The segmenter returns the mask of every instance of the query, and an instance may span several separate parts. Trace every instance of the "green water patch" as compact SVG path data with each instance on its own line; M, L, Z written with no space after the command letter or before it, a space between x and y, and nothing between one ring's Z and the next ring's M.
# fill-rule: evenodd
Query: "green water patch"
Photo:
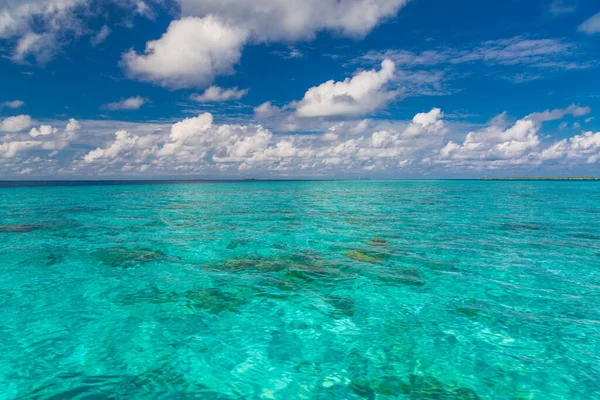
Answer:
M164 258L166 256L162 251L148 248L138 248L116 247L106 249L98 250L93 254L104 264L116 268L134 268L146 263Z
M446 385L434 377L429 375L419 375L411 374L406 381L396 376L387 376L374 379L369 381L364 379L353 380L350 386L351 390L360 397L368 399L375 399L380 395L394 397L401 396L404 398L417 400L434 399L457 400L479 400L480 398L475 391L469 388L461 387L453 388L454 385Z
M157 305L173 305L177 307L183 307L188 310L203 311L213 314L218 314L225 311L232 312L237 312L240 306L246 304L251 300L253 293L242 290L231 293L217 288L197 288L179 292L161 290L155 287L152 287L147 289L122 296L118 301L122 304L132 306Z
M43 225L37 224L2 224L0 227L0 233L27 233L39 230L44 228Z
M375 278L388 283L395 284L410 286L415 286L419 287L425 285L420 269L413 267L398 267L388 272L383 272L373 277Z
M245 239L231 239L226 247L229 250L233 250L239 248L237 247L242 247L247 245L251 242L249 240Z
M600 235L591 234L587 233L574 233L570 236L580 239L596 241L600 241Z
M182 385L186 383L186 380L184 375L174 370L172 366L165 364L151 369L130 378L130 382L137 387L166 387L172 385Z

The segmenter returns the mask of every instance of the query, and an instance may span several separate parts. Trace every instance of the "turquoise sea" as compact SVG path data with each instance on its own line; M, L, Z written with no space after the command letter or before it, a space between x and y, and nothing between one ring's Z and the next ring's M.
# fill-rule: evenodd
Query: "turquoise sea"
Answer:
M592 182L346 181L342 182L269 182L0 188L0 399L544 399L600 399L600 184Z

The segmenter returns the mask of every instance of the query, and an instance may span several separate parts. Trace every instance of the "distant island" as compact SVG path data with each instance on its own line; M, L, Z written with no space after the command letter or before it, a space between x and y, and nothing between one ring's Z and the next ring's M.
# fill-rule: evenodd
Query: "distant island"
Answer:
M600 177L588 176L567 176L563 177L559 176L550 176L546 177L542 176L540 177L486 177L482 177L481 180L496 181L600 181Z

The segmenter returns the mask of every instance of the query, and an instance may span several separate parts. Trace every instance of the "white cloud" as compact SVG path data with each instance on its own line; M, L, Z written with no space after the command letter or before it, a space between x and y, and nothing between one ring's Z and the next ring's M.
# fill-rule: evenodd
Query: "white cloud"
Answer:
M16 62L22 63L32 57L39 63L47 62L57 51L61 46L82 35L88 34L90 30L87 25L88 20L93 20L97 16L107 16L116 6L125 11L120 15L128 15L127 11L139 9L142 3L148 8L146 4L138 0L105 0L101 1L87 0L1 0L0 5L0 40L5 39L16 42L11 58Z
M1 103L0 104L0 109L5 108L17 109L22 107L25 103L23 101L19 100L15 100L13 101L9 101Z
M97 148L83 157L83 168L95 167L105 169L109 166L116 170L141 171L142 165L145 171L159 170L164 172L193 173L205 172L235 174L256 172L260 173L289 175L333 173L343 171L382 171L406 167L412 163L412 158L424 150L439 146L447 130L441 119L442 113L438 108L426 113L417 114L411 123L400 129L390 129L367 132L368 122L363 120L355 126L340 124L325 134L298 135L290 134L275 134L259 125L219 125L214 123L212 114L206 113L184 120L173 125L168 136L154 135L133 135L121 130L115 138L105 146Z
M31 55L33 55L38 63L44 63L50 60L54 53L55 47L54 38L49 34L38 34L30 32L21 37L17 44L11 57L14 62L23 62Z
M122 130L115 133L115 140L110 146L104 149L100 148L91 151L83 157L83 162L90 163L100 159L114 159L121 154L131 151L135 146L139 138L139 137L124 130Z
M239 89L236 87L229 89L224 89L218 86L212 86L207 89L201 94L195 94L190 96L190 99L197 102L223 102L233 100L239 100L244 96L250 91L247 89Z
M253 109L255 118L259 120L264 119L270 118L279 114L281 111L280 107L275 106L269 101L267 101L258 106Z
M578 46L574 43L561 39L532 39L522 35L509 38L486 41L456 48L440 47L418 53L400 49L394 49L382 51L370 51L359 59L358 63L369 64L386 59L394 61L400 70L396 74L403 77L408 96L412 93L428 95L446 93L441 84L444 80L460 78L462 74L451 74L457 65L472 64L484 64L493 76L516 83L521 83L544 78L543 71L560 71L587 68L596 64L595 60L582 61L578 56Z
M329 127L312 133L276 133L259 124L216 124L211 113L185 119L172 125L125 123L113 121L43 121L43 125L32 130L6 133L0 140L0 170L4 176L17 175L22 172L50 176L146 176L275 177L398 176L437 176L453 173L462 176L469 171L506 170L513 174L516 168L529 171L558 165L565 173L571 168L588 168L600 162L600 132L587 132L553 141L542 129L545 122L571 116L583 120L589 111L585 107L571 106L561 109L532 113L512 123L504 113L494 118L487 126L467 129L467 124L446 120L438 107L415 115L410 121L370 120L347 120L343 122L329 122Z
M239 61L241 54L241 49L246 40L246 33L240 29L227 25L212 15L202 18L187 17L172 22L164 35L159 39L147 43L144 54L138 54L132 50L123 55L122 64L126 69L128 76L135 79L152 82L168 88L204 87L210 84L217 75L232 74L234 65Z
M547 149L541 152L540 158L544 161L551 160L562 160L573 163L576 162L582 162L588 164L592 164L597 163L600 159L600 132L594 133L590 131L570 138L559 141Z
M29 131L29 135L33 137L44 136L55 134L59 130L49 125L41 125L39 129L37 128L32 128L30 132Z
M203 17L207 15L213 15L230 25L240 27L247 31L255 41L292 41L311 38L318 32L322 30L328 30L348 36L360 37L368 33L383 20L393 17L409 0L315 0L293 1L267 0L177 0L181 7L183 15Z
M111 30L107 25L103 25L99 32L94 36L90 39L90 43L93 47L97 46L105 41L112 31Z
M4 120L0 121L0 131L9 132L19 132L29 128L33 125L33 119L28 115L20 115L16 116L10 117L4 119Z
M318 86L309 89L302 100L292 105L296 110L295 114L299 117L357 116L367 114L381 108L398 95L399 91L389 90L387 86L394 76L395 66L392 61L387 59L382 62L380 70L362 71L351 78L347 78L343 81L337 82L330 80Z
M80 123L76 120L72 118L68 120L68 122L65 129L66 132L75 132L80 130L82 128L81 127Z
M600 31L600 12L599 12L587 20L582 23L579 27L580 31L591 35L592 34L599 33Z
M547 110L543 112L539 112L530 114L526 118L533 120L538 123L547 121L551 121L561 119L568 115L572 115L574 117L579 117L584 116L590 113L591 109L588 107L581 107L573 104L568 107L563 109Z
M550 110L530 114L509 126L506 120L506 113L500 114L492 120L489 126L481 130L468 133L462 144L458 144L451 140L440 150L437 162L450 165L498 168L524 164L534 164L551 158L547 156L540 156L541 139L539 134L543 122L561 119L568 115L579 117L586 115L591 111L588 107L583 107L572 105L566 108ZM552 147L545 152L555 153Z
M115 102L106 104L101 107L102 108L110 110L137 110L141 108L145 104L149 101L148 100L139 96L135 96Z
M25 131L33 122L29 116L18 116L8 123L10 130L4 130L10 132L1 139L0 146L0 158L14 158L23 154L27 155L29 151L46 151L48 160L53 158L57 152L69 146L71 142L77 138L76 131L80 128L78 123L75 119L70 119L65 130L62 131L49 124L44 124L37 128L32 128L27 134ZM27 165L30 160L28 158L23 165Z
M395 15L408 0L317 0L295 1L265 0L177 0L181 7L181 19L173 21L160 39L148 42L144 54L139 54L132 50L123 55L122 64L130 78L150 82L173 89L194 87L203 88L211 85L216 76L231 74L239 61L243 47L246 43L282 42L286 43L313 38L319 31L328 30L350 37L363 37L383 20ZM299 56L300 52L292 52L293 56Z
M575 12L577 8L577 4L572 0L553 0L550 4L548 9L550 13L556 16L564 14L567 14Z

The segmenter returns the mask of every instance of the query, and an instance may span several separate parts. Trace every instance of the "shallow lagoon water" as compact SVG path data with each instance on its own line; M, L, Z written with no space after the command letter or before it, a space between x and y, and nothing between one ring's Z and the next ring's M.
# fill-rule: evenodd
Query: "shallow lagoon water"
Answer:
M305 182L9 188L0 191L0 399L132 399L136 398L267 399L600 399L600 184L589 182L501 182L452 181L364 182Z

